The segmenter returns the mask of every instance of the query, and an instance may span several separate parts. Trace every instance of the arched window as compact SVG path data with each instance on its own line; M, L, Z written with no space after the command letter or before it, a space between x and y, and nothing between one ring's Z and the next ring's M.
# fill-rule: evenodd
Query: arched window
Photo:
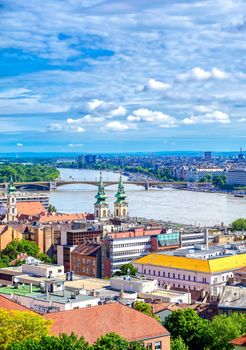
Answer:
M124 207L123 212L123 216L126 216L126 209Z

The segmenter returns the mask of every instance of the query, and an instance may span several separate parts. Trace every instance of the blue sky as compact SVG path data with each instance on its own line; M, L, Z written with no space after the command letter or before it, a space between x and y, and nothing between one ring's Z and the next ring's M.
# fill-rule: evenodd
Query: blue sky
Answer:
M202 150L215 150L228 151L246 147L246 115L245 111L246 93L246 39L246 0L151 0L79 0L2 0L0 4L0 127L1 133L0 152L54 151L95 152Z

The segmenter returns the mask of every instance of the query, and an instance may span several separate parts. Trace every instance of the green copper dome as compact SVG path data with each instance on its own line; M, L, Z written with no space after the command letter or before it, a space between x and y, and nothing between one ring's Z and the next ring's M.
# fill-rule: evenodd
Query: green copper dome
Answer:
M106 194L104 189L104 185L103 185L101 173L100 172L100 177L98 185L98 191L95 197L97 200L95 204L106 204L107 195Z
M123 183L122 178L122 176L120 176L120 178L118 186L118 191L115 196L117 198L115 202L116 203L120 203L125 202L125 201L127 197L125 192Z

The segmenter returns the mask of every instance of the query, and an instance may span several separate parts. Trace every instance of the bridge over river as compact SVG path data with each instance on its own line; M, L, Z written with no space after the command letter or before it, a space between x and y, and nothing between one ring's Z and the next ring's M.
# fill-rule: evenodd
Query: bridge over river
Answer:
M45 181L23 182L14 182L15 187L20 190L40 190L44 191L45 190L49 191L51 190L55 190L59 187L69 185L73 185L82 184L96 186L98 185L98 180L92 181L94 180L77 180L72 178L71 180L67 180ZM144 187L145 190L155 187L161 189L165 187L180 188L187 188L188 182L182 181L166 182L151 180L144 180L140 181L126 181L125 184L128 185L135 185ZM105 187L115 185L117 185L119 181L103 181ZM9 183L0 183L0 188L6 189ZM193 183L199 187L203 187L208 183Z

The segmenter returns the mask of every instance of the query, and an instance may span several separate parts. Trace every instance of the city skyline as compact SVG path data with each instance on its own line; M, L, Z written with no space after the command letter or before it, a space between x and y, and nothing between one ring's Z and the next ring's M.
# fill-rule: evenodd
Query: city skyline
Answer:
M96 152L138 152L196 150L229 151L244 148L246 119L244 111L246 74L244 61L246 20L246 4L242 1L221 0L213 1L165 1L155 0L151 2L135 0L127 1L64 1L48 0L45 4L38 0L23 4L18 0L2 0L0 9L2 27L0 45L1 54L0 109L0 126L2 133L1 152Z

